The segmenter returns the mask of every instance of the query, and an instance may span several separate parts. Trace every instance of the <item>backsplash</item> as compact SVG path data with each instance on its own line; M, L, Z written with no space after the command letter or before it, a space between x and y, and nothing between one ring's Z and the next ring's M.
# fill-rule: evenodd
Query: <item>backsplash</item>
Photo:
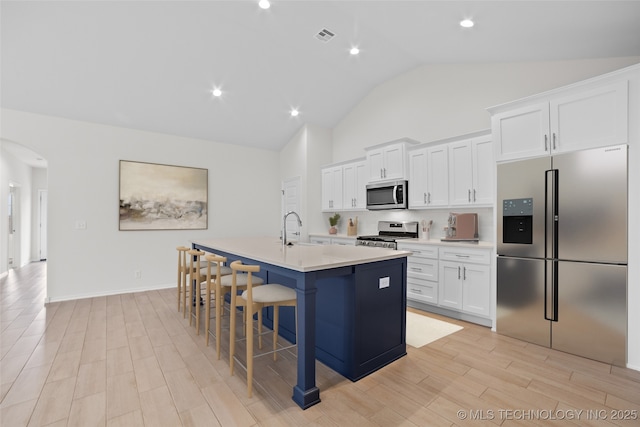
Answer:
M428 209L422 210L392 210L376 211L340 212L341 218L337 226L339 235L346 235L349 218L353 219L358 218L357 235L366 235L377 234L378 221L418 221L420 224L422 220L433 221L431 228L430 235L431 239L439 239L445 236L445 229L450 212L471 212L478 213L479 225L479 237L481 241L495 242L495 233L493 213L493 209L488 207L480 208L465 208ZM323 216L328 229L329 226L328 217L334 215L331 213L324 213ZM325 233L326 229L319 232Z

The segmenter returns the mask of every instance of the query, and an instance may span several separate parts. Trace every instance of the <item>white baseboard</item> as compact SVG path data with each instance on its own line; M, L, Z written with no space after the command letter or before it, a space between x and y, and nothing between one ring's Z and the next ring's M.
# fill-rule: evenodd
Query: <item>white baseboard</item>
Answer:
M157 290L162 290L170 288L175 288L177 284L173 283L171 284L164 284L146 287L142 288L126 289L120 289L112 291L103 292L87 293L89 294L71 295L66 296L51 298L53 297L45 297L45 304L47 303L69 301L83 299L100 297L123 294L143 292Z

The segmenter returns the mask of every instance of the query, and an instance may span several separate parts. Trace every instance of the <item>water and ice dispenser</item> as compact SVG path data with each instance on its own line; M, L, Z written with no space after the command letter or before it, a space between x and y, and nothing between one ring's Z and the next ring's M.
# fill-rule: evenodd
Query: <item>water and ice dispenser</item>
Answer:
M532 244L533 230L533 198L521 198L519 199L507 199L503 200L503 210L502 214L503 220L503 243Z

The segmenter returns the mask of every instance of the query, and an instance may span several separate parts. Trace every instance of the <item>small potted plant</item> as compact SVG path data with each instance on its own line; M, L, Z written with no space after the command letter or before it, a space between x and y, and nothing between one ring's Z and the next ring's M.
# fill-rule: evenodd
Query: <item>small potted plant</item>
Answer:
M337 230L336 226L340 218L340 214L336 212L333 216L329 217L329 221L330 225L329 234L337 234Z

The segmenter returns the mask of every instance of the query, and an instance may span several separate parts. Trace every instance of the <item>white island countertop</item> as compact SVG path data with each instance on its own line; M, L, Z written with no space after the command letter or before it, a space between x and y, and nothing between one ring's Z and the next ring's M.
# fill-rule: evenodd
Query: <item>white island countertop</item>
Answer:
M332 245L319 245L295 242L292 246L283 247L280 239L276 237L227 237L223 238L207 238L192 240L192 243L214 251L224 252L285 268L301 272L307 272L368 263L406 257L412 254L408 251L396 250L358 246Z

